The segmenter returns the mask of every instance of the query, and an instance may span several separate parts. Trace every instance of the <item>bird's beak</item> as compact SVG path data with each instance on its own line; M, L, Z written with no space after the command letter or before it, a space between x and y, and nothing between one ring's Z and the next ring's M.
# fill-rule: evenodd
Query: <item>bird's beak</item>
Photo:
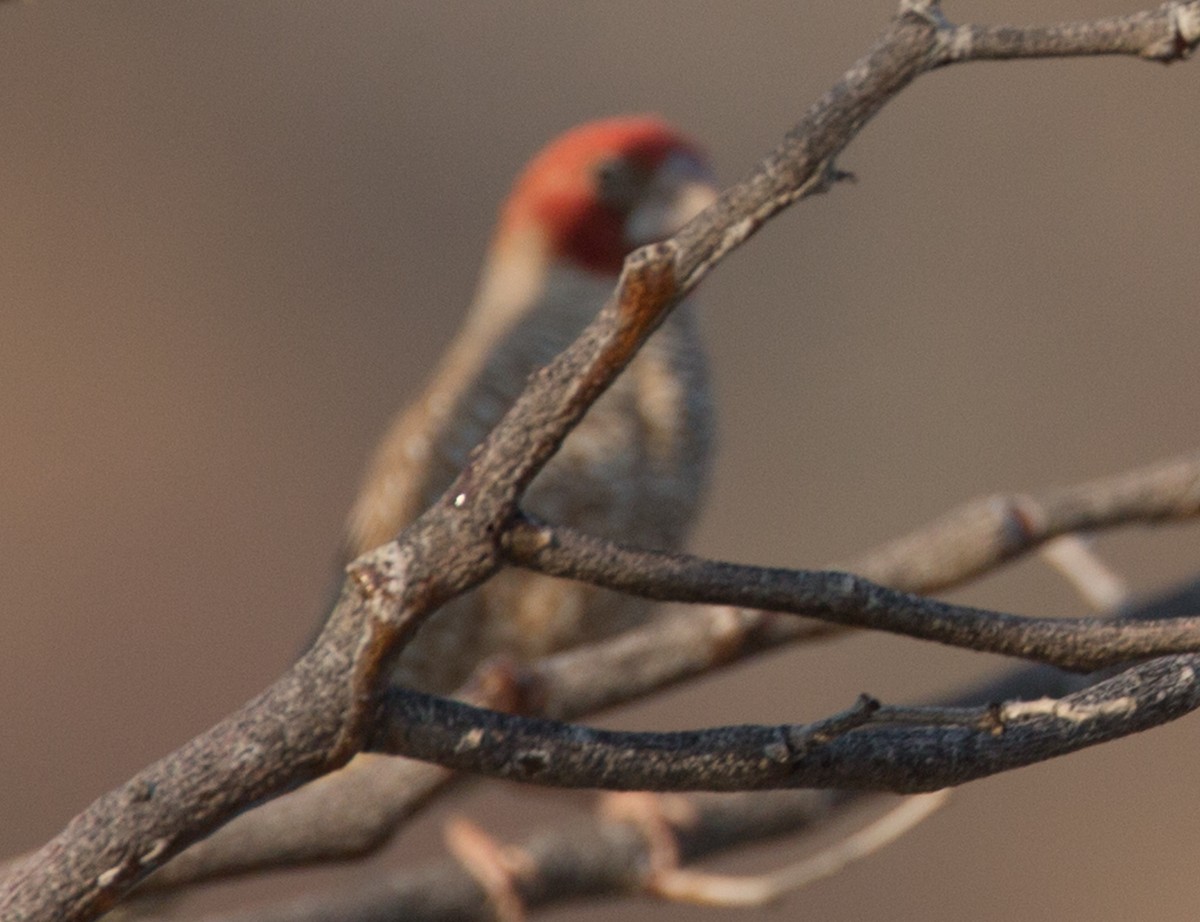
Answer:
M630 213L626 223L626 236L631 246L637 247L668 237L715 201L718 191L706 169L692 157L674 155L661 165L652 177L641 201Z

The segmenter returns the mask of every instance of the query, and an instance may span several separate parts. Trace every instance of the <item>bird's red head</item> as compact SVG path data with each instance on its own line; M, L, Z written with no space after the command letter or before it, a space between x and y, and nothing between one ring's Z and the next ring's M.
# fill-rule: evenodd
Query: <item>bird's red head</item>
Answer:
M555 139L532 160L517 181L505 207L499 231L500 240L523 238L534 230L552 258L600 274L618 274L626 255L633 249L674 232L679 225L711 200L713 194L706 163L697 146L667 123L653 116L611 118L584 124Z

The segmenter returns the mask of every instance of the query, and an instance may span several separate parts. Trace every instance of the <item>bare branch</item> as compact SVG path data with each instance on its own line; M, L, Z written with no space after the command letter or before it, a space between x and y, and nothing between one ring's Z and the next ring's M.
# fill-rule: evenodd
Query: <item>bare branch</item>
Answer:
M475 586L500 565L496 542L526 486L588 407L624 366L673 304L666 247L646 249L628 259L617 297L568 350L536 376L499 425L480 446L449 492L402 534L401 538L352 563L339 601L315 645L273 686L227 719L93 803L56 838L14 868L0 886L0 913L17 918L92 919L172 856L248 807L343 765L359 749L373 714L374 699L392 660L427 615L450 598Z
M644 885L645 869L649 866L648 844L637 829L624 822L577 820L565 829L538 835L514 846L527 856L531 872L517 877L518 894L527 909L537 909L570 899L599 893L639 891ZM492 909L478 883L458 863L446 863L420 871L406 871L373 885L298 899L272 907L206 918L204 922L313 922L335 918L343 922L366 922L402 913L405 920L492 919ZM800 791L750 795L697 798L691 823L672 827L682 858L690 861L750 841L799 832L843 810L848 797L833 791Z
M1114 612L1129 605L1133 596L1132 591L1123 579L1104 562L1095 551L1088 536L1082 535L1066 535L1050 542L1042 548L1042 558L1054 569L1061 574L1092 609L1104 613Z
M428 760L464 771L536 784L616 790L732 791L811 787L908 792L930 791L1055 757L1168 722L1200 706L1199 655L1153 659L1060 699L965 710L878 707L863 725L825 741L814 737L811 725L741 726L671 733L642 733L601 730L480 710L460 703L402 689L390 689L380 709L380 731L369 748Z
M1195 516L1200 502L1200 457L1186 457L1037 494L988 497L973 501L923 527L851 562L848 568L884 583L917 591L951 586L970 580L1077 527L1095 531L1128 524L1182 521ZM827 637L840 627L727 606L712 606L668 613L649 624L607 641L570 650L521 667L499 682L482 681L484 688L518 690L522 700L487 699L487 706L567 720L642 697L666 686L797 640ZM349 774L337 773L245 815L167 866L151 880L154 888L176 886L217 876L357 855L385 841L422 801L427 791L447 779L447 771L432 765L380 758L348 767ZM1069 685L1029 684L1022 669L999 697L1061 695ZM1154 614L1159 619L1200 611L1194 603Z
M1149 524L1185 520L1200 516L1200 455L1191 454L1112 476L1051 490L1039 495L1016 494L986 497L966 505L933 522L920 532L902 537L856 561L847 568L891 587L910 591L931 592L959 584L1060 535L1097 530L1135 523Z
M519 878L519 893L529 910L564 899L596 893L622 892L646 886L645 869L652 866L651 843L625 826L599 820L573 819L566 828L541 833L531 842L517 846L527 858L528 871ZM428 871L406 870L377 886L319 895L286 902L270 909L257 908L252 915L237 914L205 920L209 922L243 922L249 918L283 922L308 922L315 919L366 920L404 911L407 918L491 918L491 906L463 868L449 863ZM825 790L689 797L693 815L690 823L671 825L680 861L696 860L712 852L779 835L815 831L863 800L865 793ZM1058 697L1079 688L1081 680L1046 666L1019 668L998 681L970 690L950 704L963 707L1015 697ZM726 830L714 839L708 839L709 831ZM1149 612L1162 614L1155 605Z
M238 817L207 838L196 844L148 878L138 892L166 890L204 881L270 869L359 857L384 845L396 830L457 776L449 770L430 763L363 753L339 770ZM514 711L526 703L513 697L518 687L512 676L493 666L485 666L455 696L458 700L492 709Z
M1137 658L1200 650L1200 616L1152 622L1079 618L1027 617L963 606L898 592L852 574L833 571L799 571L711 561L689 555L636 550L574 532L525 520L514 524L507 535L506 551L513 562L551 575L583 580L609 588L661 601L697 602L744 606L814 617L843 625L885 631L979 651L1020 657L1084 673Z
M915 590L953 585L983 574L1075 526L1094 531L1121 525L1182 520L1195 515L1200 491L1200 458L1192 456L1038 494L990 497L971 502L918 530L850 563L853 570ZM671 684L807 636L829 636L819 623L720 606L675 612L612 640L564 652L518 669L516 676L483 685L493 689L499 684L522 691L523 699L502 704L493 696L487 706L568 719L641 697ZM382 843L448 774L441 767L391 758L376 758L347 767L350 774L337 773L247 814L169 865L153 877L153 887L171 887L217 876L357 855ZM1001 696L1060 695L1067 685L1029 684L1022 669ZM1160 618L1197 611L1194 605L1156 614Z
M1183 521L1200 515L1200 457L1194 455L1033 495L993 496L970 502L924 527L849 562L845 569L898 590L925 592L960 585L1059 536L1077 530L1096 531L1129 524ZM631 700L667 686L786 643L831 636L814 622L725 606L712 606L668 615L612 640L565 652L525 667L524 685L530 688L530 702L521 709L566 719ZM1200 608L1182 608L1158 614L1159 618L1193 614Z
M671 900L709 906L734 907L760 907L776 901L784 896L838 873L849 865L878 851L906 834L945 804L950 791L911 796L868 826L803 860L768 873L749 876L721 875L679 868L656 876L653 882L653 893Z
M782 144L747 180L733 188L671 241L631 255L614 299L569 350L541 372L475 454L449 492L395 541L351 564L348 583L317 644L277 682L230 717L92 804L55 839L9 874L0 886L0 913L5 919L93 919L167 859L252 805L342 766L373 733L383 679L396 654L430 611L490 576L500 564L498 540L517 510L524 489L586 410L678 300L691 291L724 255L750 237L769 217L804 195L824 189L837 174L832 161L869 119L920 73L955 59L947 56L948 27L938 19L936 4L908 1L872 50L814 105ZM1070 707L1088 717L1073 728L1061 752L1150 725L1189 709L1190 658L1149 662L1098 686ZM1164 59L1183 56L1195 43L1196 2L1161 8L1162 35L1142 46L1096 31L1094 53L1129 52ZM996 750L979 739L972 770L984 773L1022 762L1016 743L1033 733L1026 760L1055 748L1053 727L1066 717L1040 714L1019 717L1001 736L1010 746ZM835 762L851 743L901 732L917 754L933 740L912 729L865 727L819 748ZM838 779L841 783L919 789L930 780L924 763L919 777L904 778L902 760L885 779L870 772ZM1140 705L1130 714L1109 713L1085 696L1117 694ZM1027 54L1084 53L1081 36L1058 52L1030 32ZM688 758L672 768L660 758L645 767L669 780L687 772ZM463 706L442 702L417 706L413 714ZM747 774L748 764L722 776L722 785ZM382 712L394 718L403 704L392 697ZM931 732L939 740L968 731L942 728ZM1004 36L1008 50L1022 45L1016 32ZM786 746L772 767L788 764ZM788 766L787 782L797 777L796 766ZM1161 693L1152 705L1141 694ZM697 751L698 766L712 759Z
M1187 58L1200 40L1200 6L1193 2L1169 2L1155 10L1088 22L1065 23L1042 27L976 26L951 27L947 30L938 56L943 64L979 60L998 60L1020 58L1091 56L1111 54L1138 56L1167 63Z

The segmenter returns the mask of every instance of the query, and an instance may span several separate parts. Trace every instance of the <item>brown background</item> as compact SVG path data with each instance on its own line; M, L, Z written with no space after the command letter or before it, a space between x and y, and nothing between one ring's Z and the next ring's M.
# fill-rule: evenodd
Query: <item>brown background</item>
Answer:
M95 796L220 718L270 681L299 649L324 593L336 536L366 454L389 414L413 393L463 312L496 205L517 167L554 132L596 115L655 109L707 142L723 179L737 179L872 40L894 4L713 3L42 2L0 6L0 588L4 602L0 665L0 853L37 846ZM1037 488L1118 470L1195 447L1199 164L1200 67L1108 60L968 66L925 77L880 116L841 159L861 180L793 210L726 263L703 290L722 413L721 463L695 549L736 560L812 566L849 556L983 492ZM1194 719L1168 729L961 789L947 809L897 846L786 902L785 912L815 919L1194 919L1198 776ZM1002 661L885 638L780 654L606 720L630 728L811 718L848 704L859 691L910 702L1006 667ZM1143 590L1197 571L1195 528L1106 536L1100 547ZM1018 565L957 597L1025 613L1078 613L1082 606L1040 563ZM952 19L1048 20L1123 11L1136 2L950 3ZM469 805L506 836L534 825L537 809L511 823L512 788L477 786ZM375 868L428 853L444 811L426 820ZM772 846L728 867L771 868L791 854ZM583 795L537 795L555 811L583 809ZM557 918L607 919L611 903ZM313 881L292 875L274 887L299 892ZM662 918L692 918L698 910L650 908Z

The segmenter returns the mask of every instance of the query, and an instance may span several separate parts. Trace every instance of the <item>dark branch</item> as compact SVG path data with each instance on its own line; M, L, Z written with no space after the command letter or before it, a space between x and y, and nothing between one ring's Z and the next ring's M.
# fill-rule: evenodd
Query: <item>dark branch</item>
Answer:
M803 571L716 562L689 555L631 549L569 530L525 520L515 523L506 536L506 551L511 562L554 576L584 580L600 586L661 601L725 604L807 616L848 626L885 631L978 651L1014 656L1084 673L1138 658L1200 650L1200 616L1150 622L1085 618L1032 618L947 603L886 588L854 574L828 571Z
M629 890L632 874L640 881L651 861L645 838L622 824L575 817L563 829L544 832L518 846L528 858L528 872L518 876L515 885L527 908L533 909L575 897ZM220 915L204 922L249 922L250 918L281 922L310 922L332 918L350 922L371 920L402 912L413 919L492 919L494 912L484 892L459 863L450 861L434 868L401 871L381 885L306 897L269 908L260 906L251 914ZM875 794L824 789L693 798L694 821L672 826L682 861L692 861L711 853L777 835L821 830L827 822ZM970 707L1013 698L1059 697L1079 689L1085 682L1048 666L1018 668L1000 679L975 687L946 701L950 707ZM1163 613L1159 603L1138 614ZM1183 593L1193 599L1197 591L1194 585ZM582 667L588 660L579 659L573 665ZM563 673L578 672L565 664ZM555 702L562 701L555 691L550 692ZM562 656L543 661L545 667ZM397 760L409 765L425 764Z
M372 750L428 760L463 771L541 785L619 790L688 790L733 791L808 787L905 792L931 791L1053 758L1177 719L1200 705L1200 655L1155 658L1063 698L954 711L879 707L858 726L822 742L825 734L814 735L812 725L736 726L672 733L642 733L599 730L564 723L502 714L403 689L390 689L382 703Z
M510 412L474 455L453 489L391 544L355 562L339 603L313 649L276 683L229 718L94 803L39 852L20 864L0 885L0 914L4 919L93 919L170 857L248 807L344 764L373 732L379 693L391 662L423 618L440 605L485 580L499 565L498 539L517 508L524 489L589 406L619 372L675 303L695 286L724 255L750 237L770 217L800 197L825 188L835 174L832 161L874 114L920 73L943 63L950 33L932 3L907 0L883 37L810 111L760 167L669 242L631 256L614 300L571 348L533 380ZM1198 3L1164 6L1161 35L1139 48L1130 40L1119 48L1097 35L1095 53L1123 50L1158 58L1180 57L1194 45ZM1120 723L1123 730L1180 705L1184 695L1164 689L1159 707L1143 709ZM870 726L834 740L830 753L861 736L888 732ZM1087 721L1087 727L1106 727L1118 718L1108 713ZM1031 39L1028 57L1052 53ZM1075 746L1092 737L1078 731L1070 736Z

